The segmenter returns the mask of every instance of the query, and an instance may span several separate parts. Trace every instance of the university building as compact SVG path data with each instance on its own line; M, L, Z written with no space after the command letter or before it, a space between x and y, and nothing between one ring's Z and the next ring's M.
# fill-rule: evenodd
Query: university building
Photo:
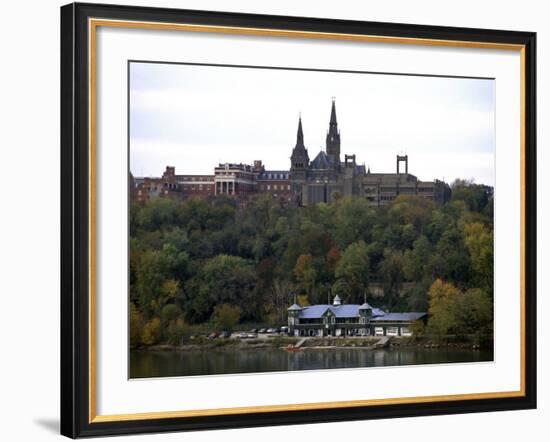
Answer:
M441 180L423 181L408 172L408 155L396 156L396 173L373 173L363 165L356 163L356 154L345 154L342 162L341 153L341 137L337 121L335 100L332 100L328 130L326 134L326 147L311 160L304 139L304 134L301 117L299 119L295 145L291 152L289 170L267 170L259 159L252 165L237 163L222 163L214 167L214 175L177 175L173 167L168 166L161 178L139 178L131 179L131 197L142 203L151 198L160 196L176 198L201 197L205 198L222 194L232 197L243 203L253 194L268 194L282 203L290 203L305 206L322 202L328 203L339 197L354 195L364 197L371 206L377 207L389 204L400 195L418 195L431 200L438 204L442 204L450 200L451 192L450 186ZM404 162L404 170L400 167Z
M427 321L427 313L418 312L396 313L391 313L372 307L366 302L361 305L355 304L342 304L341 299L336 294L332 305L326 304L319 304L301 307L295 303L288 308L288 321L289 333L294 336L324 337L329 336L412 336L411 324L416 321Z

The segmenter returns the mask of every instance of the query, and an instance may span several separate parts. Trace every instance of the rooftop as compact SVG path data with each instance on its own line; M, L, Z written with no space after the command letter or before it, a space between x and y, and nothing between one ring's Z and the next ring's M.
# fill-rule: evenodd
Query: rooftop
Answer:
M338 318L350 318L359 316L359 309L361 306L357 304L344 304L336 306L329 304L315 304L317 305L306 306L301 308L301 312L298 318L310 319L321 318L328 310ZM385 311L377 308L372 308L372 316L375 317L387 315Z

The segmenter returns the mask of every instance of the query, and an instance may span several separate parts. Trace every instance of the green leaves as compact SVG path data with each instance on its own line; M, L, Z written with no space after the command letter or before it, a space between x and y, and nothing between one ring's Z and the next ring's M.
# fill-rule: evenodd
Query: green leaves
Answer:
M257 283L257 277L253 267L248 261L238 256L218 255L205 262L198 272L186 286L186 304L187 311L193 321L200 322L207 320L212 313L216 305L226 303L240 306L244 315L250 317L258 306L255 290Z
M369 280L369 259L368 250L365 242L361 240L349 245L344 251L336 267L335 274L337 280L333 288L334 292L339 294L347 302L352 302L361 299L367 288Z
M454 183L452 203L437 207L428 199L411 195L401 195L390 205L379 208L370 207L366 199L359 197L340 197L329 203L305 207L285 206L266 195L253 196L246 206L238 207L235 200L226 196L178 201L166 198L156 198L141 206L132 203L130 210L130 300L134 306L131 315L131 340L136 345L147 342L175 342L191 327L229 316L227 307L214 315L216 307L224 305L240 309L239 320L278 324L286 320L286 309L296 295L303 295L302 302L326 302L329 292L340 295L345 302L362 302L365 291L373 305L399 310L426 311L429 291L440 278L461 294L445 300L429 297L430 310L440 314L433 314L432 329L442 333L466 329L458 324L470 323L487 328L492 309L493 275L493 230L491 189L464 181Z
M478 340L480 335L492 335L493 304L489 295L485 290L477 288L470 289L463 293L450 283L446 283L437 278L429 289L429 314L428 331L443 339L447 335L456 335L461 336L476 335Z
M493 290L493 271L494 259L493 236L493 231L479 222L464 225L465 243L470 255L472 267L480 284L492 294Z
M215 305L210 321L214 328L219 331L225 330L228 331L232 331L234 327L238 324L241 316L241 311L240 307L228 304Z

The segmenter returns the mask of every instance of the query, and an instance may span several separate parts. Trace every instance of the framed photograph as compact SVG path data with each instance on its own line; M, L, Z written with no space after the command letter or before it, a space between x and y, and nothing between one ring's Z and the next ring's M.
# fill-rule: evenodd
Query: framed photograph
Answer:
M69 4L61 8L61 433L71 437L276 425L536 408L536 118L535 79L536 37L535 33L91 4Z

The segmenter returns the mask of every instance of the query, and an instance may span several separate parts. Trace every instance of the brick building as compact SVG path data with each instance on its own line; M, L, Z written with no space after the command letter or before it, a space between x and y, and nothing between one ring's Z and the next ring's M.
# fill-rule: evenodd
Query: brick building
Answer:
M214 168L213 175L177 175L174 167L167 166L161 178L130 178L130 194L133 199L141 203L155 197L187 198L192 197L206 198L221 194L236 198L239 203L245 203L250 196L259 193L268 194L282 203L290 203L304 206L324 202L330 202L339 197L353 195L365 197L371 206L383 206L389 204L399 195L419 195L442 205L450 199L451 190L448 184L440 180L422 181L408 172L408 156L396 155L396 173L373 173L363 165L357 164L355 154L344 154L344 161L341 160L341 139L337 121L335 101L333 99L326 139L326 149L322 150L311 161L304 140L304 134L301 117L299 117L296 143L291 153L289 170L266 170L261 160L256 160L253 165L238 163L221 163ZM404 172L400 170L400 164L404 162Z

